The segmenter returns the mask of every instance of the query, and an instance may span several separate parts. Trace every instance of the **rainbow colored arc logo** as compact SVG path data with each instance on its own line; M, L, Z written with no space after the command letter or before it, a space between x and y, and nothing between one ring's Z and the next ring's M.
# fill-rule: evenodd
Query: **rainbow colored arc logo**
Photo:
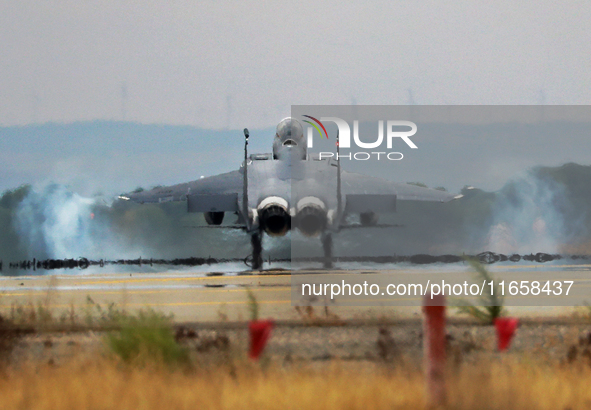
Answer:
M328 135L326 130L323 124L317 119L311 116L307 115L302 116L310 119L314 121L317 125L310 121L304 120L303 121L313 126L319 133L322 139L323 135L328 139ZM324 132L324 135L323 133L318 126L319 125L320 126Z

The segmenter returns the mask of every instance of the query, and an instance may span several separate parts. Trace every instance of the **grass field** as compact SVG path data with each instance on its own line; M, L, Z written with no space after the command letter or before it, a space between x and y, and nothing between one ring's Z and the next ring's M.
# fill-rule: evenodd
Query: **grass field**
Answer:
M196 329L194 337L179 337L172 317L150 309L130 312L115 304L101 305L88 298L83 308L57 312L51 308L53 287L49 286L45 299L40 303L12 304L8 315L1 320L6 327L0 336L0 383L0 409L168 409L427 409L425 386L421 366L421 320L404 325L322 326L277 327L261 363L246 360L248 341L246 330L214 330ZM493 326L448 323L449 340L446 409L591 409L591 338L588 309L583 308L577 324L561 319L559 324L530 324L520 329L510 352L502 354L496 350ZM378 347L383 326L395 343L396 354L382 356ZM89 327L83 332L59 332L51 327ZM32 329L31 335L14 336L14 326ZM569 346L579 351L569 360ZM258 308L257 300L253 297L248 306Z
M263 366L245 361L223 366L177 370L156 366L139 368L126 366L116 361L98 358L88 362L73 362L60 366L43 365L4 370L0 379L0 408L6 409L267 409L425 409L424 386L421 372L415 369L376 367L365 365L333 362L320 366L308 364L286 366L272 363ZM574 409L591 407L591 370L587 367L548 366L501 361L463 367L448 375L449 404L445 408L456 409Z

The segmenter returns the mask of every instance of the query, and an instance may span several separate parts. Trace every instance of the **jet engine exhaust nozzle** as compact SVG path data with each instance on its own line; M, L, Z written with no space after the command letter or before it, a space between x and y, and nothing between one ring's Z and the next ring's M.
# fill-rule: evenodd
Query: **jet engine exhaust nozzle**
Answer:
M321 234L326 228L328 220L326 207L323 201L315 197L305 197L298 202L297 211L297 227L303 235L310 237L315 237Z
M278 197L269 197L260 202L257 209L261 226L269 236L284 236L291 228L291 218L288 211L288 204L285 199Z

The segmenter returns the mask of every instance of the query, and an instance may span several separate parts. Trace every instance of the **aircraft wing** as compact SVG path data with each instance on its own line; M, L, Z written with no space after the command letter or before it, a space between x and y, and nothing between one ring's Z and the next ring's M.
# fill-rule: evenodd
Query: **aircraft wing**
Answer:
M379 178L354 173L342 172L341 178L342 190L343 194L362 198L363 195L396 195L396 200L403 201L410 200L419 201L448 202L452 200L461 198L461 196L443 191L401 183L397 183Z
M243 176L238 170L193 181L170 186L157 187L147 191L133 192L121 195L119 199L142 203L158 203L174 201L185 201L189 195L205 195L220 196L238 194L242 192L243 186Z

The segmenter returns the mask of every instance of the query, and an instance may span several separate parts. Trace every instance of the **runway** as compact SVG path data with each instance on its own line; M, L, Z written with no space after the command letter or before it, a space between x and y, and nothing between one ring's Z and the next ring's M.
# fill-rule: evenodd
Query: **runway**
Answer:
M80 275L64 274L37 276L4 277L0 279L0 312L7 314L10 310L23 305L43 306L52 310L54 317L59 317L72 309L80 315L94 303L106 308L112 303L118 308L130 311L149 307L167 314L173 314L176 321L184 322L240 321L249 319L247 288L253 292L259 305L261 317L269 317L278 320L296 320L302 318L292 305L290 272L278 270L260 273L246 272L222 272L184 271L153 273L104 273ZM525 265L504 267L498 266L491 270L499 276L512 276L518 272L534 278L549 277L568 277L573 278L583 301L588 294L591 303L591 267L587 265ZM340 306L332 303L330 310L341 319L386 318L416 317L420 315L420 295L413 298L412 306L391 306L387 303L377 303L373 306ZM466 269L456 267L449 272L444 268L377 270L372 269L320 271L325 274L346 275L351 278L389 277L394 279L406 274L421 279L462 275L467 278ZM510 307L509 312L520 315L543 316L570 315L573 311L573 304L569 306L555 307L544 306L530 307Z
M284 311L291 307L289 276L272 274L258 275L207 276L205 273L189 273L135 274L101 274L85 276L57 275L42 277L17 277L0 279L0 309L4 311L9 310L15 304L44 304L56 311L65 311L74 307L76 311L81 311L93 302L105 307L112 303L122 309L134 310L148 307L168 314L172 313L177 321L212 321L225 319L240 320L247 319L247 306L248 300L246 288L251 289L256 296L262 314L284 317Z

